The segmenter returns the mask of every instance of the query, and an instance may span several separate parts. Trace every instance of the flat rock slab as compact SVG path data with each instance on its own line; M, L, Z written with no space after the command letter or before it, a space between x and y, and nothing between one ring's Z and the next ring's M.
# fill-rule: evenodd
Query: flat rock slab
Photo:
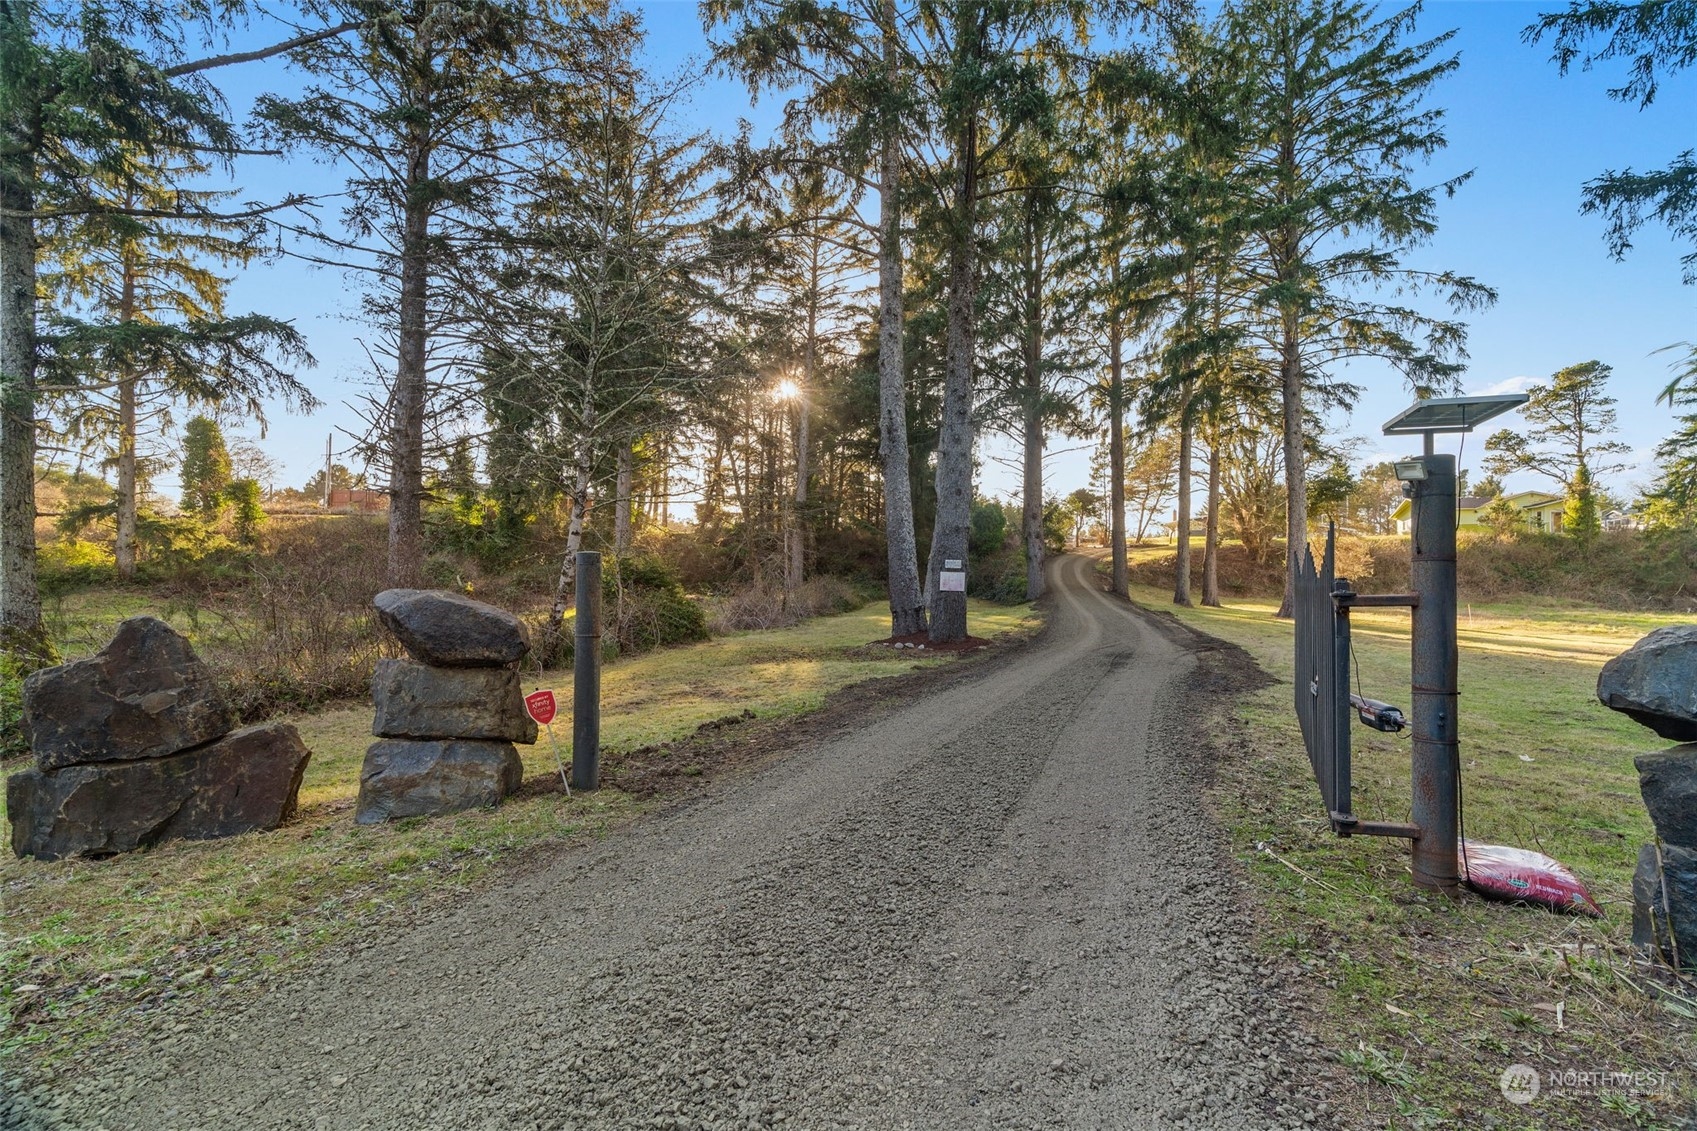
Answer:
M363 765L355 822L373 824L410 817L440 815L470 808L494 806L520 786L523 770L517 751L510 742L459 739L431 740L386 739L370 745Z
M1664 627L1648 634L1627 651L1607 662L1598 677L1597 696L1604 705L1623 713L1667 739L1679 742L1697 742L1697 625Z
M1660 853L1660 868L1655 844L1642 846L1633 882L1634 905L1633 940L1635 946L1656 951L1670 964L1674 962L1673 944L1677 945L1679 960L1685 968L1697 970L1697 849L1664 844Z
M165 757L206 743L230 731L234 720L209 671L185 638L157 618L143 616L123 620L111 642L94 657L34 673L25 680L23 695L24 724L39 769L52 770L72 765Z
M446 590L391 589L378 593L373 602L381 621L414 658L424 664L443 667L499 667L516 662L529 652L528 633L520 620L506 611Z
M525 709L518 670L507 668L450 668L432 667L404 660L382 660L377 665L373 681L375 712L373 735L389 738L440 738L451 737L508 741L531 745L536 741L538 728Z
M271 722L239 730L207 745L169 756L114 763L76 765L54 770L28 769L7 779L7 811L12 821L12 849L17 855L52 860L81 855L101 856L130 851L171 839L211 839L276 828L294 813L301 780L310 755L293 725Z
M1697 849L1697 743L1689 743L1662 751L1637 755L1634 760L1639 773L1641 793L1660 838L1666 843Z

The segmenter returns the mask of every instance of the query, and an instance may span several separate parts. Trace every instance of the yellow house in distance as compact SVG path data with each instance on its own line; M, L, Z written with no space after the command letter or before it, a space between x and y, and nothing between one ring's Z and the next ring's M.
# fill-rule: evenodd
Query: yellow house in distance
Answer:
M1566 504L1565 497L1544 492L1526 491L1507 497L1510 503L1518 508L1531 529L1552 533L1559 532L1562 527Z
M1565 507L1565 498L1545 492L1533 491L1522 491L1504 497L1506 502L1517 508L1531 529L1548 532L1560 531ZM1462 496L1457 499L1458 529L1483 527L1482 514L1495 501L1495 497L1481 496ZM1411 500L1405 498L1392 514L1398 534L1411 533Z

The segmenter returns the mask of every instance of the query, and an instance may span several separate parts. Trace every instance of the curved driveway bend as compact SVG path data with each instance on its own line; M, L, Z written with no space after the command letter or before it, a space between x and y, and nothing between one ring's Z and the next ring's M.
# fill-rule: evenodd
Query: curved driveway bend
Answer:
M1197 704L1198 659L1178 635L1100 590L1088 560L1068 555L1052 563L1051 627L1017 656L760 771L718 782L695 801L486 889L429 920L343 946L266 995L148 1050L87 1067L101 1078L66 1127L270 1129L693 1128L1266 1127L1302 1125L1299 1067L1275 980L1249 956L1241 887L1222 865L1220 838L1198 800L1198 749L1181 715Z

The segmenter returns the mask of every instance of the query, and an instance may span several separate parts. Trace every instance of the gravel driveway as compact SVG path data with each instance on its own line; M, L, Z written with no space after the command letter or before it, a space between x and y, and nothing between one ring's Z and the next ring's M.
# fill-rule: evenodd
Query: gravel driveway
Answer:
M103 1057L65 1086L72 1106L62 1127L426 1129L641 1128L1306 1127L1318 1104L1302 1088L1320 1085L1276 973L1251 957L1242 885L1224 868L1221 838L1200 804L1199 748L1184 714L1207 695L1204 663L1181 635L1099 591L1087 561L1070 555L1052 565L1051 628L1022 653L763 770L723 781L692 802L496 884L428 921L338 947L293 982L125 1058Z

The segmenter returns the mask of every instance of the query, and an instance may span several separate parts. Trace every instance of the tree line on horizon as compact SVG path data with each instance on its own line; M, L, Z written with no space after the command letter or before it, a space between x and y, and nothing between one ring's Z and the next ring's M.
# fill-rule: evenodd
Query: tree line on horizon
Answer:
M1384 12L1356 0L1238 0L1206 13L1176 0L707 0L699 6L716 67L784 108L774 138L712 137L684 124L692 80L646 73L638 16L591 0L312 0L272 43L231 48L250 11L240 2L107 0L63 10L0 0L0 626L12 652L47 659L37 583L34 486L41 452L98 451L115 475L110 507L119 573L133 572L145 484L177 411L259 421L266 402L310 410L308 344L286 320L226 309L229 275L281 250L357 280L373 381L357 451L388 498L387 583L421 584L435 505L492 537L522 539L540 514L560 527L550 635L557 636L597 505L612 504L611 547L626 551L641 520L664 522L676 483L690 482L700 526L737 543L745 567L799 585L825 532L859 531L881 541L893 635L966 636L965 594L941 588L939 572L974 552L975 439L996 430L1020 441L1019 531L1028 597L1041 595L1048 538L1043 465L1050 435L1102 438L1114 590L1127 591L1127 483L1157 443L1176 468L1206 467L1199 505L1188 473L1175 475L1175 602L1190 603L1191 515L1205 515L1205 580L1222 539L1219 517L1251 498L1262 531L1281 516L1289 582L1311 521L1348 479L1348 453L1320 422L1361 392L1339 375L1345 361L1374 358L1423 396L1455 392L1467 357L1465 315L1495 300L1481 281L1413 266L1408 255L1436 232L1438 200L1468 179L1425 174L1446 143L1436 92L1459 65L1448 34L1419 37L1416 6ZM1614 95L1647 103L1697 39L1678 9L1584 3L1538 19L1527 38L1553 40L1558 65L1629 57L1633 78ZM1616 255L1650 219L1697 237L1690 153L1655 174L1607 172L1587 186L1586 208L1605 215ZM1544 427L1549 444L1492 436L1493 471L1560 469L1582 497L1610 455L1602 394ZM345 180L333 202L298 195L254 204L206 186L259 153L326 160ZM1655 495L1671 523L1697 517L1697 416L1685 415L1665 446ZM287 60L302 88L259 96L247 121L233 122L215 76L268 60ZM1697 361L1663 392L1670 405L1697 405ZM1608 376L1596 362L1554 375L1551 387Z

